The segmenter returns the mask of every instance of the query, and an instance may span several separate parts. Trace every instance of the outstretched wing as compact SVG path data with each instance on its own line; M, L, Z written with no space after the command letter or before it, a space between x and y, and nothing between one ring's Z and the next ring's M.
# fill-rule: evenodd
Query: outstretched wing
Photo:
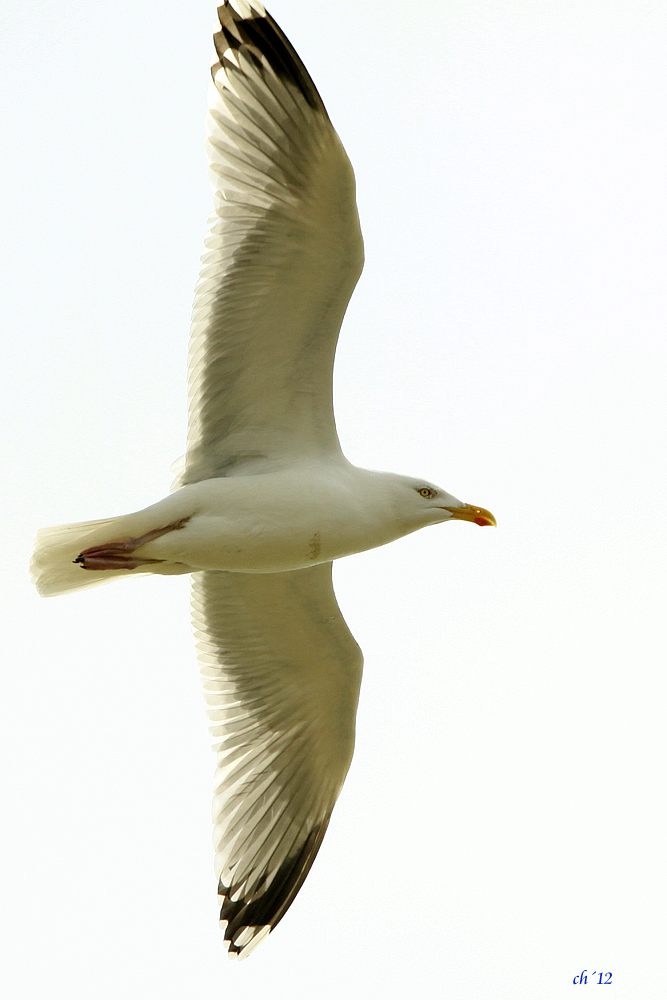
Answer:
M339 610L332 587L330 563L280 574L239 574L214 570L193 574L193 621L218 764L213 810L216 869L222 901L221 920L226 922L225 938L231 955L242 955L258 944L280 921L304 881L320 845L352 757L356 711L363 658Z
M207 120L207 152L215 198L215 208L194 303L189 362L190 407L187 452L179 485L217 476L277 467L285 460L340 452L332 407L332 366L340 325L363 264L363 245L359 227L353 171L310 76L282 31L256 0L227 0L219 7L220 31L214 35L217 59L213 66Z

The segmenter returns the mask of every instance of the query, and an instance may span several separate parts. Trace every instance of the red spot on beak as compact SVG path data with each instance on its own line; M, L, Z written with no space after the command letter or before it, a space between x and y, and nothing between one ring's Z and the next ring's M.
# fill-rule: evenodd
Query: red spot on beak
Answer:
M450 512L454 519L469 521L480 526L495 526L496 522L495 517L487 510L468 504L458 507L445 507L444 509Z

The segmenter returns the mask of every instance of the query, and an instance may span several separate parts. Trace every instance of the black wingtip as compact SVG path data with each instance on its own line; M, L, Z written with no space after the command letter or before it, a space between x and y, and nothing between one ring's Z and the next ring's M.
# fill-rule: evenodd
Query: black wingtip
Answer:
M234 51L243 47L252 54L264 56L278 77L282 80L296 87L312 109L326 113L323 102L311 77L297 53L283 32L267 11L262 13L247 4L251 15L242 15L228 1L218 8L218 16L222 30L213 36L218 56L222 61L224 49L230 48Z
M229 897L234 894L234 887L220 884L219 893L223 898L219 919L226 922L225 937L230 955L241 955L252 943L257 943L256 938L263 930L262 939L277 926L298 893L315 859L328 825L328 819L313 828L296 853L288 857L279 868L268 886L265 880L254 890L251 896L233 900ZM255 931L250 936L247 931Z

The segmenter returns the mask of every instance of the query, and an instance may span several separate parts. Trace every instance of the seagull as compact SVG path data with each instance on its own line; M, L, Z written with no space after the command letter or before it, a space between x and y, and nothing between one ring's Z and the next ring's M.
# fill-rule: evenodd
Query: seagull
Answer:
M192 618L217 763L213 810L215 858L225 942L231 957L246 957L277 925L298 893L320 847L352 758L362 655L339 610L332 585L332 561L388 542L428 525L453 520L496 525L489 511L463 502L429 481L354 467L342 454L333 414L332 371L340 325L364 263L352 168L312 79L286 36L257 0L225 0L219 8L206 123L206 150L215 202L194 300L189 356L189 412L187 450L172 493L142 511L105 520L40 529L30 569L39 592L46 597L131 575L192 573Z

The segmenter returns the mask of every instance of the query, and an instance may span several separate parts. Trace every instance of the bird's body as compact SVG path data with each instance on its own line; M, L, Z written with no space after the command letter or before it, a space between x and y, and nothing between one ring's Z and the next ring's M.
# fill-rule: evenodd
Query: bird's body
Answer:
M396 539L406 533L400 502L402 478L394 485L391 474L362 470L342 461L333 465L308 462L285 470L250 476L217 478L186 486L144 511L147 528L187 518L182 528L168 533L145 545L137 554L187 566L188 570L209 569L259 573L290 571L332 561Z
M211 569L245 573L278 573L307 568L382 545L429 524L458 517L474 521L475 510L483 521L485 514L422 480L358 468L339 455L336 460L295 462L283 469L208 479L181 487L156 503L138 512L101 522L40 531L32 568L40 591L45 596L109 581L109 572L147 572L167 575ZM66 547L55 560L49 533L58 531ZM125 541L125 557L138 564L126 569L120 561L124 553L118 546ZM104 559L105 544L107 557L118 562L99 569L100 559ZM430 490L432 497L421 497L419 490ZM81 575L81 565L90 572Z
M190 350L190 410L187 453L174 493L138 512L102 521L44 529L38 535L32 567L39 591L47 596L138 573L193 573L193 618L219 766L214 807L216 862L229 953L245 955L276 925L295 896L317 852L351 758L362 656L339 611L330 581L333 560L386 543L429 524L458 518L493 525L493 516L420 479L356 468L341 453L333 417L332 368L339 328L364 260L352 169L312 81L287 39L257 0L228 0L220 6L206 142L215 196L215 210L195 299Z

